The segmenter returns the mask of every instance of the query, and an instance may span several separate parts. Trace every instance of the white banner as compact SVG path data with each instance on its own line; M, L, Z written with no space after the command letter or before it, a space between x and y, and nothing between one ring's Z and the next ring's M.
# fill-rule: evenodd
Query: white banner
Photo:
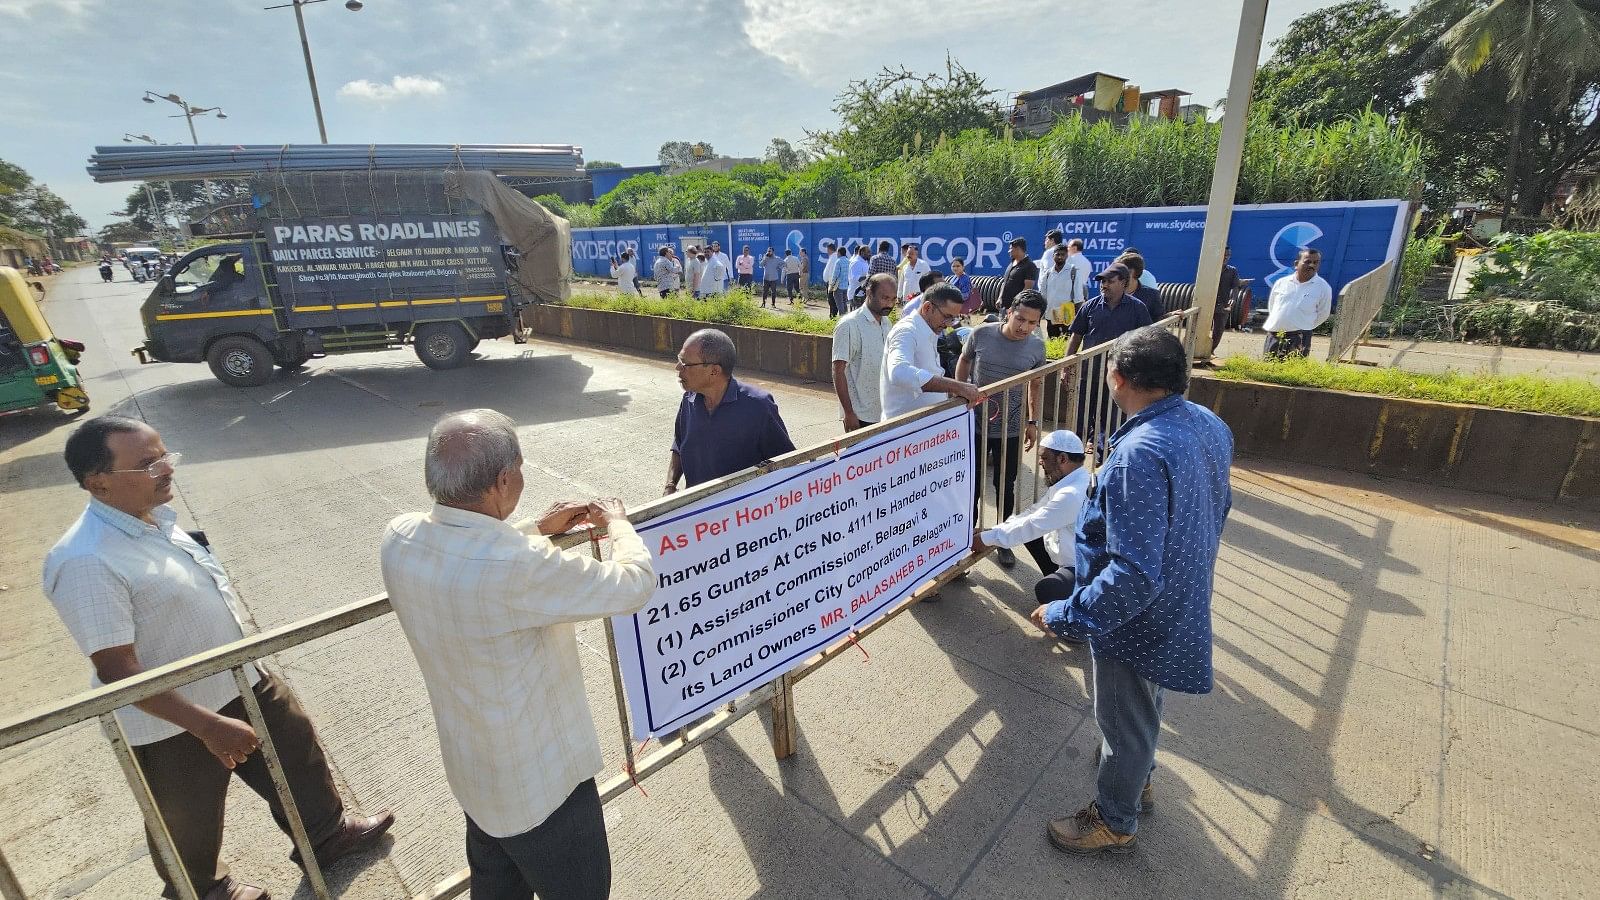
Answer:
M672 731L790 671L813 654L876 619L916 588L967 556L971 546L975 477L971 411L959 408L913 422L824 459L783 469L738 485L641 526L638 531L652 554L658 586L650 604L638 613L612 620L636 740Z

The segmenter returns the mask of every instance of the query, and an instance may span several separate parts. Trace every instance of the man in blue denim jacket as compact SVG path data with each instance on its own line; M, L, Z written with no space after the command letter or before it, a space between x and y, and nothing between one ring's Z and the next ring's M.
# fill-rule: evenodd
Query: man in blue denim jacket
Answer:
M1151 783L1164 689L1203 695L1212 689L1212 638L1210 608L1214 567L1223 527L1231 505L1229 476L1233 447L1231 432L1214 413L1185 399L1189 373L1188 356L1176 335L1152 325L1119 336L1108 359L1108 382L1115 402L1130 418L1110 438L1112 449L1092 479L1078 519L1074 592L1068 599L1039 606L1031 616L1036 625L1062 636L1091 642L1095 711L1102 738L1096 799L1072 817L1049 822L1048 835L1059 849L1079 853L1132 851L1140 813L1152 808Z

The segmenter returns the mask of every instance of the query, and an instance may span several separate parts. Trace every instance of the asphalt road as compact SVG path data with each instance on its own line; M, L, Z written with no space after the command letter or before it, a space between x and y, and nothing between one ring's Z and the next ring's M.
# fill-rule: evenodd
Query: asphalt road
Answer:
M1592 851L1599 799L1600 718L1593 702L1600 676L1600 518L1570 510L1247 459L1234 468L1235 502L1215 582L1217 689L1202 697L1169 695L1156 783L1159 807L1140 830L1140 852L1122 859L1067 859L1044 840L1044 820L1073 812L1091 796L1095 730L1084 653L1040 638L1027 622L1032 581L1026 561L1011 573L985 561L936 604L919 606L862 642L870 657L843 655L798 686L800 752L781 766L772 760L764 723L752 716L606 808L619 898L1374 897L1582 897L1600 893L1600 865ZM282 624L379 591L376 540L390 516L426 506L420 464L426 428L448 410L492 405L518 421L529 466L523 514L558 498L613 494L640 503L659 485L678 392L669 363L550 342L486 342L472 366L441 374L401 351L326 359L255 390L226 389L201 365L138 365L126 351L141 340L135 310L142 288L76 270L59 280L45 307L58 332L90 345L83 365L95 411L144 416L184 455L175 503L188 527L205 528L259 627ZM276 660L318 723L346 796L363 810L393 805L401 817L389 844L331 873L348 897L394 898L422 889L463 865L461 816L442 778L431 716L413 658L391 617L282 653ZM0 844L34 897L152 897L155 885L133 804L98 730L87 724L0 754ZM59 459L72 420L52 412L0 420L0 719L81 690L88 670L37 587L40 559L85 502ZM309 897L261 803L240 788L232 794L225 852L240 875L266 882L279 897ZM798 444L835 432L834 403L822 387L757 380L774 391ZM590 698L612 776L621 763L601 627L581 629Z

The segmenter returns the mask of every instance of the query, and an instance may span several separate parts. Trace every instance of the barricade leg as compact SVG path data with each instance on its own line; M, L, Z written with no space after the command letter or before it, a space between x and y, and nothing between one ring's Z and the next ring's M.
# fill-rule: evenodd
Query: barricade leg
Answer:
M99 717L135 799L139 806L165 869L169 874L181 900L199 900L197 892L181 859L180 854L140 767L128 743L124 732L112 713L105 713Z
M241 665L232 670L249 722L260 741L260 750L289 825L293 842L300 854L302 866L313 893L320 900L331 900L331 896L295 800L292 793L273 739L268 728L259 701Z
M775 683L776 692L771 702L773 720L772 735L772 744L776 759L783 760L795 753L798 727L794 709L793 684L790 675L786 674L779 677Z

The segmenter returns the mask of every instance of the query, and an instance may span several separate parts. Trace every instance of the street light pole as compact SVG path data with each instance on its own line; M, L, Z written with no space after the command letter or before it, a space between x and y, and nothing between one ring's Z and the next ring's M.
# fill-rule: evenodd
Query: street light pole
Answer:
M267 10L291 7L294 12L318 129L321 144L329 144L323 115L302 7L311 3L324 2L324 0L291 0L291 2L263 8ZM365 5L359 0L346 0L345 7L353 12L359 11Z
M1198 359L1208 359L1213 351L1211 335L1228 236L1241 166L1247 121L1269 0L1243 0L1233 63L1204 228L1193 296L1199 314L1193 328L1193 354Z
M316 82L315 73L302 11L302 0L293 0L292 5L294 11L301 44L321 143L325 145L329 143Z

